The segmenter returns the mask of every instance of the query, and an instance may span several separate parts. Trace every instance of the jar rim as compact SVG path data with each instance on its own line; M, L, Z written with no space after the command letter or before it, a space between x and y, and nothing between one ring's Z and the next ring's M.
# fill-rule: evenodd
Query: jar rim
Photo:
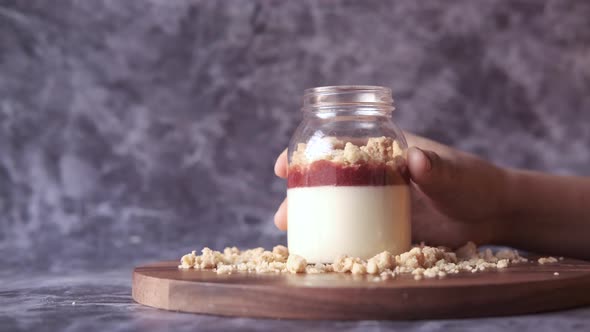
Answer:
M313 93L328 92L351 92L356 91L360 92L365 91L376 91L388 93L391 95L392 91L390 88L382 86L370 85L337 85L333 86L323 86L305 89L303 94L305 95Z
M304 90L303 110L320 110L348 107L368 107L378 109L381 111L394 111L393 105L392 90L389 88L381 86L363 85L344 85L340 86L324 86L311 88Z

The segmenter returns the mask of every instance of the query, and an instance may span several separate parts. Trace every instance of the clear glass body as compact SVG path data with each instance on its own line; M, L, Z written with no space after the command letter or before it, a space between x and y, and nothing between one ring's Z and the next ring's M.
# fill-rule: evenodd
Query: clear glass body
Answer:
M393 102L390 89L376 86L336 86L309 89L304 92L303 120L295 132L289 144L288 201L288 244L290 252L305 257L310 263L330 263L341 254L367 259L385 250L395 254L408 250L410 245L410 202L406 161L407 144L402 132L392 120Z

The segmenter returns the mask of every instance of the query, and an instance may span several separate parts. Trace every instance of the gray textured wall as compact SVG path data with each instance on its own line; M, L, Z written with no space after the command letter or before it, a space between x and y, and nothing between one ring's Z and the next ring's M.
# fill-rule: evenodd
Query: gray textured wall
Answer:
M1 262L52 270L63 268L99 268L178 255L192 248L208 245L218 248L230 244L253 246L285 242L285 236L271 226L273 214L284 193L285 183L272 175L273 158L285 146L300 117L300 99L303 88L339 84L374 84L392 87L397 103L396 120L403 127L476 153L500 164L558 172L590 175L590 1L472 1L137 1L0 1L0 252Z

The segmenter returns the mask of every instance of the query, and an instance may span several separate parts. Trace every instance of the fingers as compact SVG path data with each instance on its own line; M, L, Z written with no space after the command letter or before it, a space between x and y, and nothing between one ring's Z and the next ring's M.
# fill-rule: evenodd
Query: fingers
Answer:
M444 158L432 151L422 149L415 147L408 148L408 167L410 172L410 176L413 182L417 184L422 191L427 194L433 194L441 192L451 192L455 186L456 181L458 176L454 162L449 158Z
M286 199L282 202L274 216L274 222L277 228L278 228L283 231L287 231L287 198L284 198Z
M288 161L287 154L287 149L285 149L279 156L276 161L275 164L274 170L276 175L282 178L286 178L287 176Z
M274 216L274 222L277 228L283 231L287 231L287 198L282 202ZM276 160L274 170L276 175L282 178L286 178L288 171L288 164L287 149L285 149L279 156Z

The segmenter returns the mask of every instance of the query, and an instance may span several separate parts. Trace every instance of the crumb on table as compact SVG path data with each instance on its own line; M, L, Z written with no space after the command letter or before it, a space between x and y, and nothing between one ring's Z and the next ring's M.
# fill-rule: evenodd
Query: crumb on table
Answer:
M554 258L556 257L542 257L538 259L538 263L542 265L546 264L550 264L558 262L558 259Z
M304 257L288 253L288 248L282 245L275 246L270 252L262 248L243 250L234 247L227 247L221 252L206 247L201 250L201 255L197 255L195 250L181 257L178 268L183 269L212 270L218 274L249 273L301 273L316 274L329 272L348 273L359 275L373 275L373 279L386 280L401 275L411 275L416 280L421 280L425 278L443 278L449 275L465 272L473 273L504 269L512 265L527 262L527 259L519 255L518 251L506 249L500 250L495 253L490 249L479 250L472 241L453 252L446 248L427 246L423 244L414 247L407 252L397 255L393 255L387 251L382 252L367 260L340 254L331 264L308 264ZM543 257L538 260L539 264L545 264L557 262L555 257Z

